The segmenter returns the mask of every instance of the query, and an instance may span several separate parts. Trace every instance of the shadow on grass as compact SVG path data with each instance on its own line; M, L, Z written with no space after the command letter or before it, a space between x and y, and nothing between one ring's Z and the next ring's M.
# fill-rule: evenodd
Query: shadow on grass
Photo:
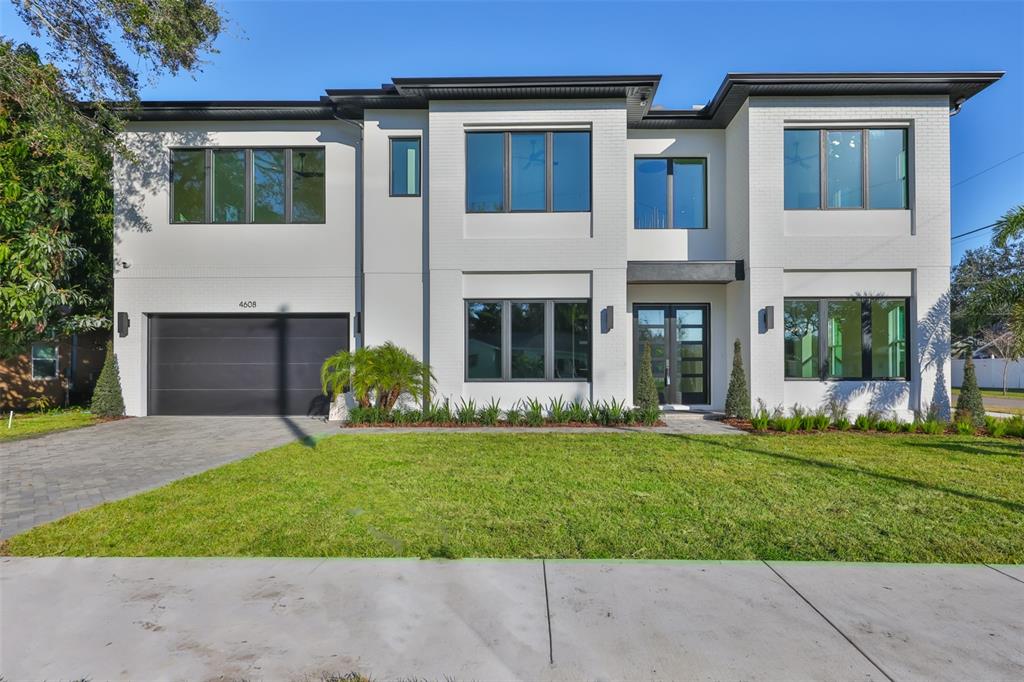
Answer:
M1024 512L1024 504L951 488L901 476L874 471L860 467L844 465L786 453L769 451L746 445L741 442L728 444L730 448L755 455L765 456L807 466L845 473L863 475L877 479L901 484L925 490L947 494L966 499L997 505L1016 512ZM661 434L665 437L686 440L698 445L705 444L704 441L687 434Z
M318 442L324 438L328 434L319 434L313 435L309 434L298 425L295 421L288 417L281 415L280 418L292 432L302 445L309 448L315 448Z
M930 450L938 450L972 455L993 456L1024 456L1024 442L1003 441L999 442L987 442L984 447L948 439L933 442L922 438L920 442L905 442L906 447Z

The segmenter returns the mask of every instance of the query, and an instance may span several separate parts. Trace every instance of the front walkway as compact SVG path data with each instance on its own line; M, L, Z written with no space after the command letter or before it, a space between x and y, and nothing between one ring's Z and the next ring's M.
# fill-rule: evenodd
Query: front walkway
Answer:
M650 562L345 560L295 559L50 559L0 558L0 675L5 679L277 679L312 680L358 672L376 679L534 680L641 679L1019 680L1024 678L1024 567L743 562Z
M298 417L147 417L127 419L0 444L0 540L40 524L54 520L84 508L123 498L297 439L311 439L322 433L338 431L337 425L314 419Z

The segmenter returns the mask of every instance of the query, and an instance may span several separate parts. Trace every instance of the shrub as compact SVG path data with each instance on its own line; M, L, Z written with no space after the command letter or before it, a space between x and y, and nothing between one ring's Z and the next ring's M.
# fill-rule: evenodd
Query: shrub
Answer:
M754 430L759 431L767 431L769 427L769 423L771 419L770 415L763 401L759 399L759 407L757 411L751 418L751 424Z
M945 432L945 424L936 418L930 417L920 422L920 428L921 432L930 435L938 435Z
M469 425L475 423L477 415L477 408L475 400L471 398L468 401L465 399L460 400L459 406L456 408L455 413L456 420L463 425Z
M811 426L814 430L823 431L828 429L832 421L830 415L823 410L818 410L813 416L809 418L811 422Z
M568 407L563 398L561 396L549 399L548 414L551 421L557 424L564 424L568 422L570 416Z
M776 420L780 431L787 433L791 433L801 430L803 423L803 418L799 416L793 416L789 417L784 417Z
M407 409L395 408L391 414L391 421L397 425L406 425L417 424L422 420L423 416L421 411L416 409Z
M740 419L751 419L751 403L742 357L741 341L737 338L734 342L733 365L725 403L725 416Z
M1019 415L1015 415L1010 418L1004 420L1006 431L1006 435L1024 438L1024 416Z
M898 433L902 428L902 422L897 419L890 419L886 420L880 420L875 427L880 431L891 433Z
M430 392L433 378L429 365L420 361L407 351L390 342L380 346L360 348L352 352L339 351L325 360L321 368L321 384L323 392L331 399L350 389L360 407L377 407L388 415L403 395L407 395L417 402L425 398Z
M570 404L568 409L570 422L581 423L585 423L589 421L590 417L590 413L587 407L582 402L577 399Z
M524 420L524 414L519 402L517 401L513 406L508 409L505 414L505 421L511 426L521 426Z
M618 425L625 422L628 410L625 401L617 401L613 398L603 405L604 423L611 425Z
M366 407L356 406L349 411L349 422L353 424L368 425L377 425L388 422L391 417L391 413L386 413L380 408L374 406Z
M849 431L852 425L850 421L847 417L842 417L835 420L834 423L835 428L840 431Z
M603 424L603 410L600 402L596 402L592 400L588 401L589 422L596 424Z
M542 426L544 422L543 404L538 400L533 398L526 401L524 413L526 425L533 427Z
M859 414L854 421L854 429L862 431L867 431L872 429L873 425L871 420L867 414Z
M447 398L439 402L433 401L428 405L424 412L424 421L436 424L444 424L451 423L453 419L452 411L449 399Z
M661 417L661 412L660 407L650 407L638 408L639 412L639 421L645 425L650 426L657 424Z
M640 408L627 408L625 410L623 422L628 426L636 425L640 420Z
M985 427L989 435L995 437L1003 437L1007 431L1007 424L1005 419L986 415L985 420Z
M645 343L643 349L635 387L634 404L642 408L650 407L659 405L658 391L654 379L652 368L652 353L650 343Z
M975 426L972 420L969 416L966 416L961 418L957 418L954 423L955 432L959 435L973 435L975 432Z
M920 429L920 422L916 421L911 421L902 423L902 428L903 432L912 434L917 433Z
M90 410L93 414L102 417L116 417L123 416L125 412L117 356L113 353L112 342L108 341L106 347L106 355L104 365L96 383L91 401Z
M827 407L832 423L838 425L842 421L849 423L849 413L847 401L834 397L829 400Z
M957 401L955 412L955 420L959 422L965 420L969 421L976 427L984 426L985 410L981 393L978 387L973 359L968 355L965 362L963 381ZM959 424L957 430L959 431Z
M482 425L489 426L493 426L497 425L501 414L500 401L493 398L484 406L480 408L478 415L478 420Z

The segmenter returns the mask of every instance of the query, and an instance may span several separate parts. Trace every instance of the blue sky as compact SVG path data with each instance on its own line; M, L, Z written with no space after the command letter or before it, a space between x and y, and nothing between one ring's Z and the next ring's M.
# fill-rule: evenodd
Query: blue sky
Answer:
M660 73L664 77L655 103L672 108L707 102L728 71L927 70L1005 70L1005 78L968 103L952 123L952 233L956 234L989 224L1013 205L1024 203L1024 1L1009 2L661 2L498 3L494 2L219 2L230 24L216 45L220 50L197 76L164 77L142 87L142 99L315 99L328 87L375 87L395 76L637 74ZM4 36L33 42L7 2L1 3L0 27ZM986 243L988 231L953 241L955 262L966 249Z

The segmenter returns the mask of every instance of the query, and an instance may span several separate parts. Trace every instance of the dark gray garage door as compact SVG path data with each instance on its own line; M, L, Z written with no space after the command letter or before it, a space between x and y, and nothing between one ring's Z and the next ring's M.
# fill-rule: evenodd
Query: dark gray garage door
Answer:
M148 413L155 415L209 415L326 414L327 402L320 390L319 373L323 360L335 351L348 348L348 315L232 315L222 316L150 315L149 320L149 370Z

